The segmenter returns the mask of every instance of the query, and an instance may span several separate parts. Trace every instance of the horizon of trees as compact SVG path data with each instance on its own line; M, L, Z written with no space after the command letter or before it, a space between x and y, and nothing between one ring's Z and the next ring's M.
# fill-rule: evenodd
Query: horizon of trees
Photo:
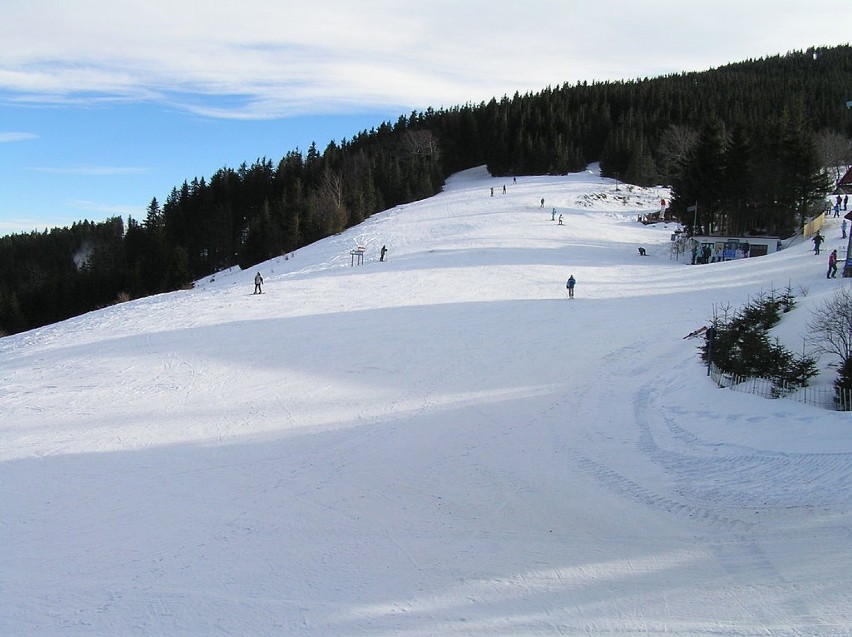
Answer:
M672 187L671 213L695 232L792 234L805 218L819 211L831 186L841 175L824 171L851 165L852 116L845 105L852 90L852 48L848 45L745 61L711 70L629 81L567 84L538 92L412 114L320 149L313 143L307 151L290 150L277 162L264 157L235 169L224 166L209 177L196 177L174 188L163 203L153 197L144 219L114 217L102 223L83 221L66 228L0 237L0 333L14 333L51 323L115 302L190 286L191 282L231 266L249 267L354 226L381 210L437 194L449 174L484 164L493 175L560 174L581 170L597 160L604 175L639 185L667 184ZM697 226L687 208L699 201Z

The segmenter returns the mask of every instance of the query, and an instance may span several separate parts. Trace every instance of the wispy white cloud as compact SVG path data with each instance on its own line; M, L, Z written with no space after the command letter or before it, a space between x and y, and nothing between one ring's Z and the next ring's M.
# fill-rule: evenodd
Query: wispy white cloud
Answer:
M110 217L118 216L125 219L129 216L139 219L143 219L146 213L145 207L133 205L109 204L78 200L66 202L70 210L76 211L63 217L47 214L36 217L4 215L0 220L0 236L20 233L41 232L52 228L69 227L85 218L95 222L100 222Z
M0 132L0 143L8 143L38 139L38 136L32 133L22 132Z
M208 116L253 119L347 111L369 108L447 106L577 81L627 79L691 70L835 42L831 26L848 11L847 0L826 0L806 6L798 0L692 2L661 0L627 3L611 0L588 3L536 0L521 5L480 1L434 0L428 3L399 3L395 0L326 1L295 5L274 0L245 0L238 5L225 1L124 3L119 12L105 0L84 0L50 5L51 20L44 19L42 2L7 0L0 5L0 92L6 100L64 102L113 99L155 101Z
M145 215L146 211L144 206L125 204L114 204L84 200L70 200L65 202L71 207L93 218L102 219L111 216L123 216L132 215L138 218Z
M37 219L25 218L4 218L0 220L0 236L4 236L13 234L26 233L45 230L49 228L58 226L63 224L52 224L48 221L41 218Z

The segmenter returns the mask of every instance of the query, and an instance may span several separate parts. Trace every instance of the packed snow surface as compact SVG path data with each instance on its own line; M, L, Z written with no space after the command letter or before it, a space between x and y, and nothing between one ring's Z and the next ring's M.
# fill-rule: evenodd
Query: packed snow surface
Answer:
M789 348L801 352L811 312L850 280L824 278L828 250L844 248L838 219L828 219L823 256L802 240L771 256L698 266L669 253L675 224L641 225L636 216L657 210L666 190L637 188L600 178L595 170L569 176L494 178L479 168L456 175L436 197L378 213L360 226L248 271L219 273L184 291L124 303L0 341L0 636L177 635L433 636L552 635L852 635L852 418L849 414L717 388L698 359L701 340L682 338L711 320L715 308L738 307L767 290L792 288L798 304L777 329ZM577 278L576 298L568 300L564 283L571 273ZM819 384L830 386L834 373L825 357ZM262 295L252 295L255 272L265 278ZM362 266L349 252L365 247Z

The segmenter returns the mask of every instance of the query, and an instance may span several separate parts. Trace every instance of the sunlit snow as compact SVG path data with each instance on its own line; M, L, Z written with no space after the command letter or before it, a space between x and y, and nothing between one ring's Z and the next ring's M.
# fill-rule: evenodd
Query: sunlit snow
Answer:
M657 210L667 191L617 184L591 171L566 176L493 178L480 168L454 176L440 196L378 213L360 226L244 272L219 273L186 290L125 303L0 341L0 634L10 636L140 635L471 636L514 635L852 635L852 416L787 400L771 400L715 387L699 360L700 339L682 338L709 321L715 307L742 305L763 291L791 287L799 303L777 329L790 349L801 351L810 312L850 280L824 278L828 250L845 247L838 219L828 219L823 256L801 241L765 257L695 267L669 254L674 224L641 225L636 216ZM835 373L824 356L817 383L829 388ZM576 299L568 300L564 282L571 273L577 278ZM350 250L365 246L364 265L351 266ZM252 295L255 272L264 276L264 295Z

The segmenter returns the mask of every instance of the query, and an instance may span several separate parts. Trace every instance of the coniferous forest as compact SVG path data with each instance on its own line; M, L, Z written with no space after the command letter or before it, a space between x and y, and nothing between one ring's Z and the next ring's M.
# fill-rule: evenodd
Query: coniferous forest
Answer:
M415 112L325 147L289 150L278 160L264 158L177 185L162 202L152 198L144 219L114 217L102 223L82 221L72 227L0 237L0 335L28 330L125 299L188 287L195 280L236 264L245 268L354 226L380 210L437 194L449 174L483 164L496 176L568 173L598 161L605 176L640 185L664 184L672 187L671 213L697 234L770 234L788 238L797 231L803 220L820 211L842 168L851 165L852 112L845 105L852 97L852 46L841 46L745 61L706 71L618 82L581 83L446 109ZM698 218L686 209L699 201Z

